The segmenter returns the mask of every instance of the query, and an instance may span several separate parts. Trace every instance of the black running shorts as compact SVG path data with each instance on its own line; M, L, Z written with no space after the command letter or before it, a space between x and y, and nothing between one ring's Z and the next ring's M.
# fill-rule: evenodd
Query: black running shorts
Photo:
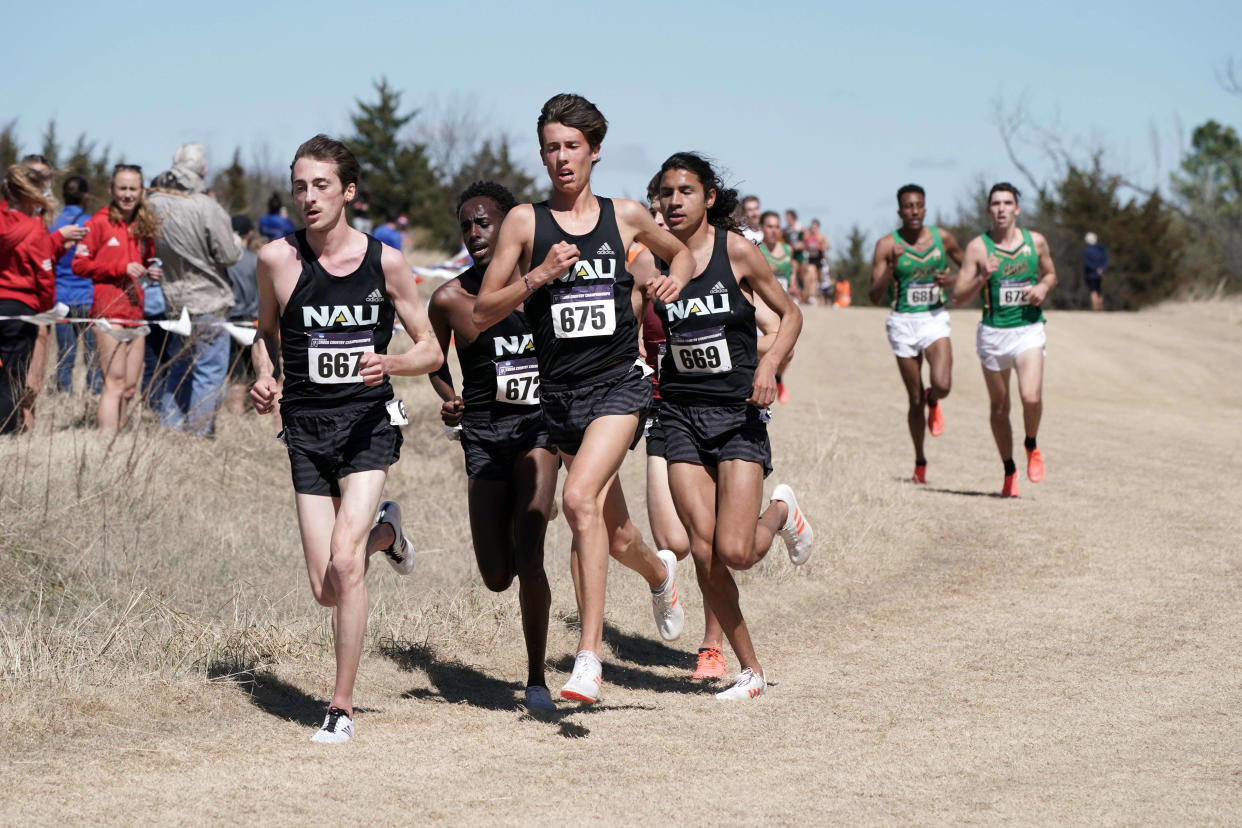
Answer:
M537 407L532 407L529 411L516 414L509 412L495 414L487 408L477 411L466 410L462 420L461 443L465 456L467 478L481 480L508 480L516 458L532 449L541 448L554 451L542 411Z
M644 430L646 453L648 457L657 457L664 458L666 454L666 438L664 428L660 421L661 400L654 400L648 413Z
M714 406L689 406L662 400L660 420L664 428L666 443L665 457L668 463L688 463L714 468L723 460L741 460L761 464L765 477L772 472L771 452L766 423L767 411L745 403Z
M652 385L641 366L631 362L621 364L605 370L590 384L568 387L543 381L540 386L541 405L552 441L563 452L573 455L578 452L587 426L600 417L613 415L638 414L638 422L630 449L634 448L642 434L642 426L652 399Z
M353 473L371 470L384 470L397 462L403 440L400 428L391 424L384 403L361 403L327 410L302 410L282 413L284 428L281 437L288 447L293 484L296 493L340 497L339 479Z

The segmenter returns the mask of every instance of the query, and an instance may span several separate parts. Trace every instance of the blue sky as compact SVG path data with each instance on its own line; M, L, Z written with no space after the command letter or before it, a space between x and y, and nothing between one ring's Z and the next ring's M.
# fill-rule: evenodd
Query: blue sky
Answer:
M66 145L81 131L152 171L166 167L178 142L202 140L215 166L226 165L234 149L282 166L301 140L319 131L345 136L355 98L370 99L372 81L386 75L409 109L470 111L489 133L507 132L519 157L538 164L534 122L543 100L559 91L578 91L597 103L611 122L594 188L603 195L638 195L659 162L671 152L693 148L715 157L742 191L760 194L765 207L797 209L804 220L819 216L836 244L856 222L873 238L894 224L895 188L911 180L926 186L932 213L966 197L976 179L1025 181L1007 160L992 117L994 102L1026 99L1032 112L1073 144L1106 146L1105 165L1149 186L1165 183L1193 126L1209 118L1242 126L1242 98L1223 91L1215 75L1231 57L1242 66L1242 2L1110 2L829 4L804 2L679 4L643 0L622 4L348 2L171 4L135 0L122 8L84 2L7 4L0 121L18 120L18 135L32 149L52 116ZM1024 157L1042 175L1050 169L1037 149L1027 146Z

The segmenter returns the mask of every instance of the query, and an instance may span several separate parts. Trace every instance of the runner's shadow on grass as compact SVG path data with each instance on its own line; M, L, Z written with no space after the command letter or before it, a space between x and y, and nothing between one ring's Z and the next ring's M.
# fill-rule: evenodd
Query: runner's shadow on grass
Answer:
M918 488L923 491L941 494L946 494L969 497L989 497L999 499L1011 499L1002 495L998 492L992 491L963 490L933 487L922 485Z
M611 684L629 689L668 693L695 694L703 691L704 685L700 682L689 678L689 669L685 673L685 677L668 676L648 670L619 663L614 659L605 659L604 664L603 679L605 685ZM572 673L575 659L567 655L549 663L554 669L566 673ZM633 709L655 709L650 706L633 706Z
M514 695L523 688L519 683L503 681L459 662L440 660L428 645L389 641L380 644L379 652L404 670L425 672L435 690L416 688L403 694L404 698L432 700L453 704L464 703L487 710L512 711L518 706Z
M660 641L624 632L605 621L603 635L603 640L610 647L617 658L640 666L653 667L690 668L693 660L689 654L666 645Z
M235 665L215 664L208 667L208 676L210 680L230 683L247 693L252 704L267 714L308 727L317 727L322 724L327 701L308 695L293 685L265 672L258 672L253 667L237 670ZM364 712L362 708L356 708L355 712Z

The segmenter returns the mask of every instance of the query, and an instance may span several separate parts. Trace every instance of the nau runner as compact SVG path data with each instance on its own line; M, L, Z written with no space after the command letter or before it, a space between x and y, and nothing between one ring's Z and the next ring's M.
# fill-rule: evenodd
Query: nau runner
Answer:
M551 435L568 469L563 489L563 510L572 533L571 564L581 628L572 676L560 691L562 698L589 703L598 699L602 677L603 612L609 555L640 574L650 586L658 630L666 641L679 637L685 619L675 585L676 559L671 553L656 554L645 543L630 517L617 474L628 450L636 445L653 392L639 355L637 310L641 311L642 293L672 302L692 274L693 262L688 249L655 223L645 206L634 201L596 197L590 183L593 165L598 162L607 122L596 106L579 95L561 94L546 101L537 123L541 157L553 188L548 202L518 205L507 215L475 305L474 322L481 330L499 322L524 302L532 329L539 367L541 404ZM635 279L626 268L626 252L638 240L671 264L669 276L658 275L649 281Z
M434 371L443 360L403 255L347 225L344 206L355 197L360 167L353 153L342 143L319 134L299 147L291 167L293 196L307 229L265 245L260 251L257 274L259 291L258 336L252 350L257 377L250 394L258 413L271 413L279 404L290 461L300 535L315 601L332 609L336 668L335 688L324 723L311 740L332 743L348 741L353 735L353 691L369 610L364 578L370 553L383 550L398 573L409 574L413 552L401 529L400 509L392 500L379 504L389 467L399 459L403 406L393 396L389 375L414 376ZM415 343L406 353L388 354L396 316ZM283 397L274 377L274 359L278 354L284 370Z

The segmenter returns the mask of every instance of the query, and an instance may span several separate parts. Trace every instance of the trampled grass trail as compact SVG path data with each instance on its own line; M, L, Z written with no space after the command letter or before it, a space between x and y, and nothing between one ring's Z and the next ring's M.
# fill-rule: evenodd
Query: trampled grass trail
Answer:
M688 621L682 639L668 646L656 636L644 583L626 570L611 571L602 702L535 718L518 706L525 671L515 590L496 596L483 589L470 551L459 446L441 439L433 396L423 380L399 383L414 416L387 492L402 502L420 558L409 580L379 565L369 574L373 619L357 687L357 739L341 748L309 744L332 687L328 616L312 602L301 562L286 461L268 420L224 415L216 441L193 441L140 424L112 443L76 425L89 403L79 398L46 399L35 434L0 443L0 770L6 783L0 811L4 823L337 821L390 824L674 821L678 824L901 822L1229 822L1242 810L1242 476L1242 368L1237 359L1242 303L1180 304L1133 315L1050 314L1042 444L1049 472L1038 486L1021 479L1019 501L996 499L1001 480L974 343L977 310L953 313L955 370L945 436L928 441L928 486L914 487L904 399L878 309L811 310L788 378L794 400L773 413L774 483L793 485L820 541L810 564L794 572L778 543L763 564L739 576L744 609L772 688L758 701L723 705L689 676L703 623L691 565L679 567ZM554 592L548 682L555 690L572 664L574 609L563 520L550 527L546 561ZM622 470L631 510L645 528L641 447Z

